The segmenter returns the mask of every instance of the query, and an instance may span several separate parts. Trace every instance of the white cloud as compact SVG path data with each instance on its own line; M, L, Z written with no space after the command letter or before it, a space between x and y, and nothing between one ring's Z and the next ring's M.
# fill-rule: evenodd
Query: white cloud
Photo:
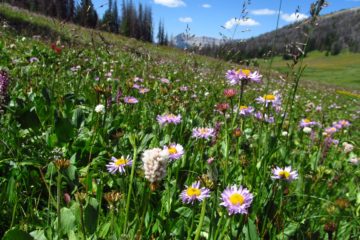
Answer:
M224 24L224 26L226 29L230 29L234 27L235 25L246 26L255 26L260 24L254 20L254 19L249 18L245 19L239 19L233 18L229 20Z
M158 4L173 8L179 7L186 6L185 2L181 0L154 0L155 3Z
M286 14L286 13L281 15L281 19L282 19L287 22L291 22L300 21L305 19L309 17L308 16L304 14L300 13L298 13Z
M251 14L256 15L273 15L277 14L277 11L275 10L273 10L265 8L266 9L258 9L250 11Z
M181 22L185 23L189 23L192 22L192 18L190 17L180 17L178 20Z
M205 8L211 8L211 5L209 4L203 4L202 7Z

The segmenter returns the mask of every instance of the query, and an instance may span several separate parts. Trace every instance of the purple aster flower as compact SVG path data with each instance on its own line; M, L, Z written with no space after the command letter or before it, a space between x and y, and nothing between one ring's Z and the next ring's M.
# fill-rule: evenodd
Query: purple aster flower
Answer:
M226 74L227 75L225 75L228 80L230 85L235 85L239 83L239 79L238 75L235 70L228 70Z
M166 84L170 84L170 80L166 78L161 78L160 80L161 82Z
M125 173L125 167L127 166L131 166L132 164L132 160L128 157L126 157L126 158L122 156L122 157L118 159L114 157L112 157L110 163L106 165L108 172L114 174L117 172L122 173L120 174Z
M240 115L247 116L251 114L254 110L254 108L250 106L241 106L237 109L236 110Z
M164 115L159 115L157 116L157 120L160 125L171 124L169 123L178 124L181 122L181 115L177 115L177 116L173 114L162 114Z
M239 70L238 72L240 79L242 79L249 80L253 82L260 83L261 81L262 75L260 75L257 71L253 72L252 72L248 69L241 69L243 70Z
M211 138L215 136L215 130L212 128L205 128L199 127L201 128L194 128L192 132L192 136L195 138L202 138L207 139Z
M234 85L238 84L242 81L243 81L250 82L248 81L259 83L261 82L262 75L260 75L257 71L253 72L252 72L248 69L239 69L238 71L232 70L228 70L226 74L226 78L228 79L230 85Z
M298 178L298 174L297 171L292 171L291 166L290 166L283 168L277 167L274 169L272 169L272 173L274 175L270 177L273 179L279 179L286 180L290 182Z
M274 123L274 121L275 121L273 116L269 116L266 114L264 114L260 112L256 112L255 114L254 112L254 115L257 119L262 120L268 123Z
M146 88L140 88L139 91L140 94L144 94L150 91L150 89Z
M337 125L341 126L341 128L347 127L351 125L349 121L345 120L341 120L337 122Z
M186 186L186 189L181 192L180 196L183 203L188 204L194 204L195 201L199 201L200 202L204 200L205 198L209 198L210 196L210 190L204 187L200 188L200 181L196 181L198 182L194 182L191 186Z
M325 129L325 134L327 135L331 135L337 132L338 130L336 127L332 126L333 127L329 127Z
M130 96L126 96L125 98L124 96L124 102L130 104L134 104L138 103L138 100L134 97Z
M135 83L134 85L133 83L133 88L136 89L140 89L142 87L140 85Z
M30 63L39 62L39 59L36 57L31 57L29 60Z
M181 158L184 153L184 150L182 145L174 143L173 143L168 146L164 146L163 150L168 152L168 156L170 160L176 160L180 158Z
M188 87L186 86L181 86L180 89L180 91L188 91Z
M69 69L73 72L76 72L81 69L81 66L77 65L78 66L74 66Z
M236 214L246 214L248 213L248 209L250 206L253 200L253 196L249 191L248 189L241 186L239 188L235 185L232 186L227 188L226 188L221 195L221 199L222 201L219 205L226 207L229 215Z
M145 80L141 79L143 78L135 77L133 81L136 82L142 82Z
M319 123L315 121L313 121L307 118L303 119L301 119L300 124L299 123L300 127L304 128L305 127L311 127L317 125L319 125Z
M273 106L280 106L281 104L281 99L279 95L268 94L263 96L262 96L255 99L258 103L265 104L266 108L270 103Z

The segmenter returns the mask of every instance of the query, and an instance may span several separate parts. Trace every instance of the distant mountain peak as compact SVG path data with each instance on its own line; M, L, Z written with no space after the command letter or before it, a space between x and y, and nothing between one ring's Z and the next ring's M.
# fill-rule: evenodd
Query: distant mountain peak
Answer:
M171 39L171 43L175 46L179 48L183 49L191 47L198 47L210 45L215 45L217 46L221 44L224 40L219 39L205 36L199 36L189 35L184 33L180 33Z

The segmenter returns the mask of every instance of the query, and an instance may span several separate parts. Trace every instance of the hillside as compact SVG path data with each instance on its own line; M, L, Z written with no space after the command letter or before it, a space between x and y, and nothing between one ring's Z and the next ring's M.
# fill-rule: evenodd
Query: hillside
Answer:
M336 54L343 50L347 50L353 52L360 52L360 35L358 34L360 31L360 8L354 8L322 16L318 20L315 29L310 33L310 37L307 48L307 51L311 51L315 50L322 51L327 51L331 53ZM247 51L251 56L251 52L257 52L255 57L258 57L270 51L272 46L272 40L276 35L275 52L278 55L286 54L286 50L283 46L288 46L295 43L305 43L307 36L304 34L309 23L305 20L301 22L292 24L279 29L277 32L273 31L248 40L245 42Z
M178 49L156 45L121 36L121 35L111 33L83 27L70 23L65 23L58 20L5 4L0 4L0 20L6 30L14 34L26 36L36 39L41 38L41 40L50 43L60 40L62 44L69 46L75 46L79 45L94 48L98 46L105 47L108 51L113 50L121 51L145 57L149 57L160 60L164 58L168 61L177 62L190 57L196 61L200 61L206 64L227 64L224 62L220 62L210 57L206 57L198 55L194 57L183 51Z
M314 51L324 51L332 55L338 54L342 51L360 52L360 19L360 8L353 8L325 15L319 17L314 28L310 28L309 20L305 20L288 25L278 29L246 40L229 42L217 47L202 48L199 52L206 55L218 57L226 59L230 59L236 62L250 58L260 58L268 55L273 48L274 43L274 55L287 56L290 54L297 54L297 47L302 48L307 40L307 36L310 36L307 43L307 52Z
M0 240L15 240L160 239L192 239L197 240L240 239L356 239L360 234L360 185L359 118L360 95L347 91L336 91L332 88L304 84L298 73L305 65L296 65L292 72L283 75L261 66L247 68L172 48L156 46L120 36L80 27L0 4Z

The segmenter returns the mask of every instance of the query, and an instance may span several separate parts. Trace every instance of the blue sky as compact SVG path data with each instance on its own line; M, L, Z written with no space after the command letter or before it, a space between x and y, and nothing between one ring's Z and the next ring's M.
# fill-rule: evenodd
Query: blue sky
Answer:
M276 25L277 13L279 8L280 0L251 0L249 5L246 8L248 12L247 16L248 20L241 20L243 7L245 0L133 0L136 4L140 2L151 7L153 12L153 20L155 24L154 33L156 37L157 27L160 19L164 21L166 32L170 35L174 36L185 31L188 23L190 29L190 33L199 36L208 36L217 38L221 38L221 34L230 38L243 39L258 35L275 29ZM288 24L298 19L306 18L309 14L310 4L316 0L283 0L280 17L280 27ZM328 0L328 6L322 12L323 14L354 7L360 7L360 0ZM107 6L100 8L101 5L106 4L109 0L93 0L94 5L100 16L106 10ZM118 6L120 7L122 0L118 0ZM298 8L299 12L296 16L295 12Z

